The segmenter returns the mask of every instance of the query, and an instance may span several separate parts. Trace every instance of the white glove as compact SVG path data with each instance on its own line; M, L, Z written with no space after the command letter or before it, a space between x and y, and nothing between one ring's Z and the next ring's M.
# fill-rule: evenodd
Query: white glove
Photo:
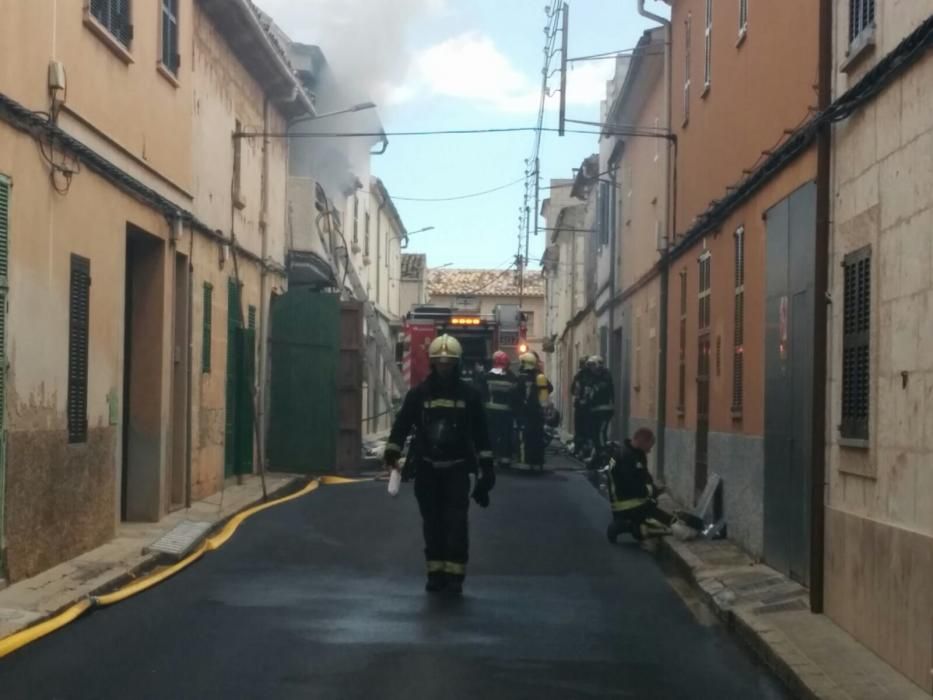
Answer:
M395 497L399 494L401 481L401 473L399 469L393 468L391 471L388 487L388 492L390 496Z

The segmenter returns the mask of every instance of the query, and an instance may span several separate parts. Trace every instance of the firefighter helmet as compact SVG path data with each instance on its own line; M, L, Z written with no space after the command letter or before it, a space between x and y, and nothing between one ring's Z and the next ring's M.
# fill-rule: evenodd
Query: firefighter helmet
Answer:
M443 360L454 361L459 361L462 357L462 349L461 345L457 339L449 335L445 334L438 337L430 344L429 351L429 356L432 361L439 361Z
M493 367L499 369L505 369L509 367L510 361L508 356L505 352L500 350L494 353L493 358Z
M538 365L538 361L535 355L529 352L524 354L520 357L521 367L523 369L531 370L532 369L536 369Z

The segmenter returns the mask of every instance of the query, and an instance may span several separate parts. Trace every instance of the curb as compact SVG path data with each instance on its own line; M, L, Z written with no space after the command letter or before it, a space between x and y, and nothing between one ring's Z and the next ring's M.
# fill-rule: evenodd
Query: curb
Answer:
M731 633L759 658L784 684L794 696L806 700L850 700L850 696L790 642L781 630L769 624L760 616L740 607L733 607L731 602L732 592L712 576L705 578L701 575L703 564L684 544L671 538L663 538L658 549L659 555L671 562L700 595L702 600Z
M0 648L6 642L31 630L45 626L57 618L65 616L67 612L86 602L87 609L91 608L96 600L114 595L118 591L141 581L161 567L169 567L177 565L180 560L164 553L157 552L146 555L145 559L128 571L123 572L92 590L78 595L68 602L51 611L46 611L39 617L33 619L19 628L0 638ZM224 529L232 520L264 503L270 503L298 492L311 480L296 476L269 493L265 501L260 496L213 523L210 528L203 533L192 546L192 551L196 551L204 546L206 542ZM86 611L82 610L75 615L75 619ZM0 658L6 654L0 653Z
M126 586L151 573L160 566L171 566L186 557L177 557L159 552L146 554L147 559L126 572L90 591L82 597L96 598L109 594ZM208 539L224 528L231 519L264 502L261 496L211 524L211 526L194 541L188 549L188 554L200 547ZM312 479L296 476L267 494L267 501L275 500L295 493ZM79 598L63 606L56 612L34 622L31 626L57 614L79 600Z

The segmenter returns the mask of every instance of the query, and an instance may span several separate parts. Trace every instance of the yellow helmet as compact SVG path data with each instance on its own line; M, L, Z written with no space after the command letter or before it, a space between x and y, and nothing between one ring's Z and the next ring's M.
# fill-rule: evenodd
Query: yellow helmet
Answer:
M459 361L462 357L462 349L461 345L457 339L449 335L445 334L438 337L430 344L429 351L429 356L431 360L450 360Z
M521 369L536 369L538 362L537 357L533 353L529 352L524 354L520 357Z

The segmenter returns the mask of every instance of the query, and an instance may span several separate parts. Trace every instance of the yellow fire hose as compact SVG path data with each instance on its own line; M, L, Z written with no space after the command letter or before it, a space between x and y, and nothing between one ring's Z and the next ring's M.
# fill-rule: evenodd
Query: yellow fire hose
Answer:
M88 596L55 615L35 625L0 639L0 659L71 623L90 610L113 605L145 591L168 579L200 559L205 553L219 549L229 540L244 521L257 513L302 497L315 491L322 485L335 485L364 482L369 480L327 476L313 481L296 493L252 507L232 517L219 532L208 538L190 554L176 563L131 583L112 593L99 596Z

